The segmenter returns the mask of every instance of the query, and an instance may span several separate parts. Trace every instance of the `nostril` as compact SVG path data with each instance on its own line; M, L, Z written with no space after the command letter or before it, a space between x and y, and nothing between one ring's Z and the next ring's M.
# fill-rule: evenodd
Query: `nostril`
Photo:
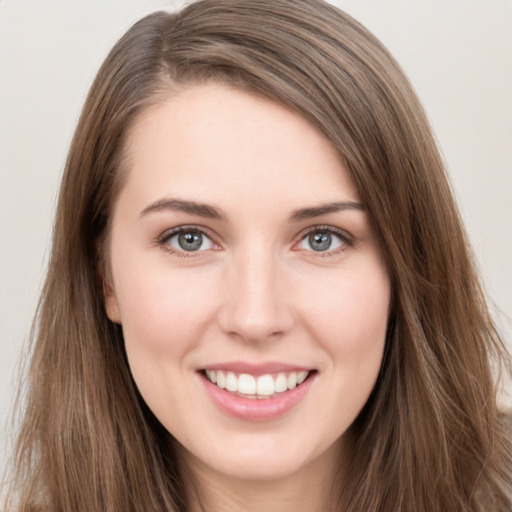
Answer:
M221 325L225 333L232 337L251 343L257 343L265 341L277 341L278 338L289 332L293 324L292 316L287 311L271 311L263 312L258 315L245 315L238 311L235 311L226 313Z

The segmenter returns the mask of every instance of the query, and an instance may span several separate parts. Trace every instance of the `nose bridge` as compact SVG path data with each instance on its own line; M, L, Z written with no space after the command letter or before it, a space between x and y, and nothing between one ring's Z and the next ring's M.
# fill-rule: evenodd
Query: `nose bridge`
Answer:
M222 314L223 329L230 334L235 334L249 341L261 341L272 335L282 334L291 328L293 318L283 285L283 278L278 257L264 243L257 247L254 246L239 250L232 262L228 275L225 303Z

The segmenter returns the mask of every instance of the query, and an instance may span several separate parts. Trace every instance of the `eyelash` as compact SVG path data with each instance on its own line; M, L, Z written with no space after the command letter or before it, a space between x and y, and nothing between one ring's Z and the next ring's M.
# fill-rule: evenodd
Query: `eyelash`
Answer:
M206 251L194 251L176 250L168 243L173 237L182 233L193 233L200 234L208 238L215 247L219 245L214 241L214 237L209 230L200 226L192 225L184 225L166 231L156 239L158 244L162 249L172 254L182 258L198 257Z
M200 234L208 238L215 247L220 245L215 242L215 238L210 231L200 226L194 225L184 225L166 231L157 238L157 243L164 250L172 254L182 258L198 257L207 251L194 251L176 250L168 243L173 237L182 233L195 233ZM293 245L296 247L309 236L315 233L334 235L340 239L342 243L340 247L332 250L321 251L305 250L305 252L312 253L315 257L319 257L323 258L335 256L343 252L348 248L353 247L354 243L353 237L345 231L331 226L323 225L315 225L302 232L299 236L297 242Z
M312 234L317 233L332 235L334 235L342 241L341 246L337 248L324 251L304 250L309 253L314 257L327 258L339 255L349 248L354 246L354 240L352 236L344 230L328 225L314 225L299 235L299 241L293 246L295 247Z

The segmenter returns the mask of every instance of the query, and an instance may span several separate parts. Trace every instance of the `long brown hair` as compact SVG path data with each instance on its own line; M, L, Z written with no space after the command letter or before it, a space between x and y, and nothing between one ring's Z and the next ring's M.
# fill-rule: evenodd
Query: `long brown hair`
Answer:
M79 512L187 511L184 476L174 455L172 439L144 404L131 378L124 351L122 330L105 317L100 270L112 205L123 182L123 146L129 129L144 109L186 84L207 81L226 83L280 103L310 121L332 143L355 180L367 209L392 281L393 299L382 371L370 399L346 435L350 442L349 478L343 485L339 509L350 512L373 511L455 512L468 511L509 511L512 507L512 447L504 418L497 408L494 367L510 366L503 345L490 318L460 219L426 116L402 71L380 42L351 17L326 3L315 0L201 0L175 14L155 13L135 24L115 46L100 69L87 99L72 142L60 191L50 263L36 319L25 416L17 446L11 501L19 511Z

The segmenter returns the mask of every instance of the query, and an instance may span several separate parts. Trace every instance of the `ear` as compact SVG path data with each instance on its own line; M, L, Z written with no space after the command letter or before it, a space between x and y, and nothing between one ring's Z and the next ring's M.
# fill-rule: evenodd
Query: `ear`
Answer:
M116 323L121 324L121 317L120 313L119 306L115 292L112 286L103 278L103 287L104 303L107 316L111 321Z
M103 299L106 315L112 322L121 324L121 317L118 303L114 288L110 283L110 280L105 269L105 263L103 257L103 244L98 241L96 245L96 249L97 259L96 263L98 283L103 295Z

